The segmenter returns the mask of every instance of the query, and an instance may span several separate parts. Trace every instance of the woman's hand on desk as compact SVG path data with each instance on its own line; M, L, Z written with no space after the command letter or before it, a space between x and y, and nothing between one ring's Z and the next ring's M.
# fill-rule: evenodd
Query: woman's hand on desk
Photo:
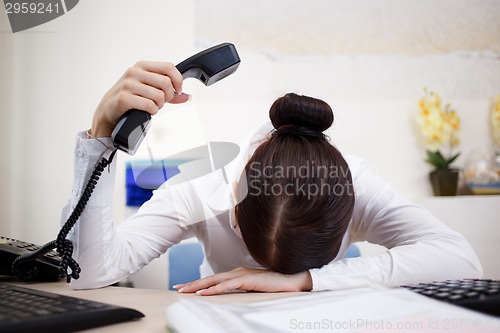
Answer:
M230 290L258 291L261 292L285 292L310 291L312 288L312 280L308 271L290 275L280 273L269 270L240 267L228 272L216 274L188 283L174 286L178 291L184 293L191 293L195 292L204 296L220 294Z

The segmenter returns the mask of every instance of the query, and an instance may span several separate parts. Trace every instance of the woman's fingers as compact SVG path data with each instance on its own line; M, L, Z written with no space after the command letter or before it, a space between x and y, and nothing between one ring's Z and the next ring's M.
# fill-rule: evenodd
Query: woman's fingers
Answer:
M192 99L191 95L183 93L179 95L177 94L175 94L173 98L168 102L171 104L177 104L184 103Z
M264 269L242 268L238 268L228 272L216 274L209 277L185 284L176 286L179 292L188 293L196 292L204 296L220 294L230 290L256 291L265 292L304 291L310 291L312 288L312 280L309 272L307 271L295 274L284 274Z
M236 269L231 271L212 275L183 285L179 287L178 291L184 293L191 293L196 292L203 289L206 289L227 280L233 279L240 276L244 273L239 270L240 269Z
M182 92L182 88L183 78L181 74L173 64L168 62L158 62L144 61L140 61L134 66L142 69L146 72L160 74L169 78L174 89L179 96Z
M150 114L156 114L159 110L159 106L154 101L149 98L144 97L139 95L131 94L124 94L120 99L119 103L121 109L126 110L135 109L148 112Z
M152 63L146 62L141 62L130 68L125 73L122 82L122 89L131 93L153 100L160 109L164 103L170 101L176 93L173 83L173 79L161 72L147 70L150 68L154 68L154 70L160 70L162 64L168 67L167 63L159 63L154 67Z
M248 285L248 276L239 276L241 277L236 277L219 283L210 287L203 289L198 290L196 293L203 296L208 296L221 294L228 291L233 290L253 290L255 289Z
M130 80L124 82L123 86L124 92L121 97L125 103L127 98L131 100L129 101L139 102L140 105L127 105L127 107L131 107L154 114L160 109L161 109L166 101L165 94L163 90L153 87L134 80ZM150 101L154 103L156 107L154 108L141 108L144 102L141 102L140 99L134 97L142 98Z

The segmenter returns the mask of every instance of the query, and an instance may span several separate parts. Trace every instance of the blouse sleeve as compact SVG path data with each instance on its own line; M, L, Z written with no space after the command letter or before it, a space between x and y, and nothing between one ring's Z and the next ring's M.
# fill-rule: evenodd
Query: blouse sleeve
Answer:
M388 250L378 255L337 260L319 269L310 270L313 281L313 290L328 290L362 286L376 283L391 286L398 286L403 284L448 279L475 278L482 276L482 268L478 258L469 243L458 233L450 229L424 208L413 203L396 190L387 182L369 171L367 167L362 167L354 180L356 202L352 221L349 228L351 242L366 241L386 247Z
M172 191L164 189L155 191L151 200L142 206L137 213L115 227L113 223L112 212L112 203L116 165L114 161L101 175L96 187L80 218L68 236L74 246L74 252L73 256L81 268L80 279L70 281L73 289L85 289L102 287L117 282L140 269L149 262L163 253L172 245L192 235L192 224L180 222L190 220L190 207L186 206L181 210L179 199L174 201ZM81 133L77 136L74 160L74 178L72 196L63 210L62 217L62 224L66 221L76 204L96 162L110 151L106 146L112 147L111 139L85 139L85 133Z

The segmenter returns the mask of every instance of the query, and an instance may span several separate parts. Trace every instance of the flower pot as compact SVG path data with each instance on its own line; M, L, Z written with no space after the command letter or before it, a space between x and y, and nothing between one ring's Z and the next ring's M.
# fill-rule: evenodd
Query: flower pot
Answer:
M433 192L435 196L454 196L457 194L457 190L459 177L459 170L455 169L445 169L441 170L437 170L433 171L429 174L430 181L432 186Z

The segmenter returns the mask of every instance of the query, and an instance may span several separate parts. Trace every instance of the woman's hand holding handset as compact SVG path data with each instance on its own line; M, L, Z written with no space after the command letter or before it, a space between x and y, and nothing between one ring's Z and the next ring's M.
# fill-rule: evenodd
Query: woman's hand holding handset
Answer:
M161 109L165 103L176 104L187 102L190 98L189 94L182 93L183 77L174 64L167 62L157 62L141 61L128 69L124 74L108 92L104 96L98 106L94 114L91 129L89 134L94 137L110 137L113 130L124 113L131 109L141 110L153 115Z

